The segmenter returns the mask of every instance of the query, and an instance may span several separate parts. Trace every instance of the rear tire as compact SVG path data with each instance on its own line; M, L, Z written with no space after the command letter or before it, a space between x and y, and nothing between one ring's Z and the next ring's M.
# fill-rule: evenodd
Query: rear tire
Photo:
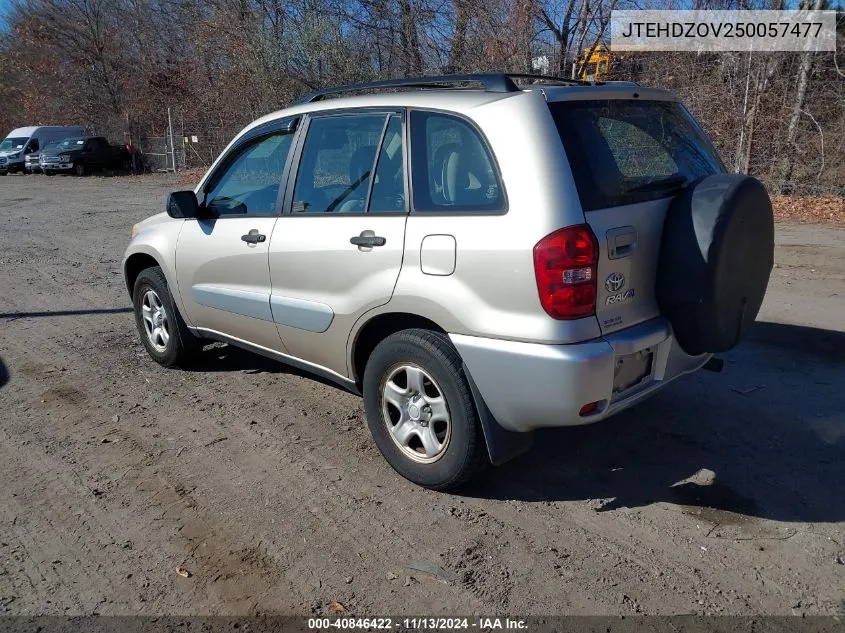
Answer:
M170 293L164 273L160 267L153 267L143 270L138 276L134 286L133 297L136 325L143 345L153 360L166 367L186 367L195 358L201 347L201 341L191 333L178 311Z
M408 329L391 335L378 344L367 361L363 382L364 402L368 426L381 453L394 470L413 483L435 490L457 489L482 472L488 463L482 430L460 357L446 336L437 332L420 329Z

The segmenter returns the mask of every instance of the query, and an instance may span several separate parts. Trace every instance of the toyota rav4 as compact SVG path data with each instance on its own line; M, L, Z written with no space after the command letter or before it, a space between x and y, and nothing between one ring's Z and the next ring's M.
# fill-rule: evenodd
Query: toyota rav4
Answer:
M674 379L697 370L738 343L759 312L773 262L773 218L768 194L754 178L728 174L706 134L673 93L626 82L591 84L525 75L483 74L418 78L330 88L252 123L228 145L194 190L171 193L164 212L136 225L122 265L144 347L155 361L167 367L187 364L206 341L224 341L313 372L363 396L367 422L378 448L393 468L409 480L434 489L450 489L467 481L489 463L499 464L529 448L534 428L596 423L656 393Z

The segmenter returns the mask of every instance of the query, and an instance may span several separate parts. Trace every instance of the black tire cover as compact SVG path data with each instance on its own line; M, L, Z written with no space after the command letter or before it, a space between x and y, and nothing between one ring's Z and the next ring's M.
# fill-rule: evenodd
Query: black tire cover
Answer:
M718 353L728 351L737 345L757 316L764 297L773 263L774 249L774 222L770 199L763 185L753 177L737 174L720 174L707 177L690 185L670 205L664 223L657 279L656 294L661 313L671 322L676 340L687 354Z

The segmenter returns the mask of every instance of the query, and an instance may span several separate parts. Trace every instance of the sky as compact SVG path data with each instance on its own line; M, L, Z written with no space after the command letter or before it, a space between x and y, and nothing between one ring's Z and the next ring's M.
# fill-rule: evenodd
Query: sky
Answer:
M11 5L11 0L0 0L0 30L5 31L6 29L6 14Z

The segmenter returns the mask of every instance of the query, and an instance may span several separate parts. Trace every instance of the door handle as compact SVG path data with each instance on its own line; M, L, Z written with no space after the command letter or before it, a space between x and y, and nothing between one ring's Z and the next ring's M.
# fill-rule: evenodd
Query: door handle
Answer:
M241 240L249 244L253 244L262 243L266 240L266 236L257 232L257 230L253 229L247 234L241 236Z
M638 238L636 229L632 226L624 226L615 228L608 230L606 234L608 247L608 258L612 260L626 257L636 251Z
M386 238L380 236L370 235L362 235L364 234L350 238L350 243L362 247L370 247L382 246L386 244Z

